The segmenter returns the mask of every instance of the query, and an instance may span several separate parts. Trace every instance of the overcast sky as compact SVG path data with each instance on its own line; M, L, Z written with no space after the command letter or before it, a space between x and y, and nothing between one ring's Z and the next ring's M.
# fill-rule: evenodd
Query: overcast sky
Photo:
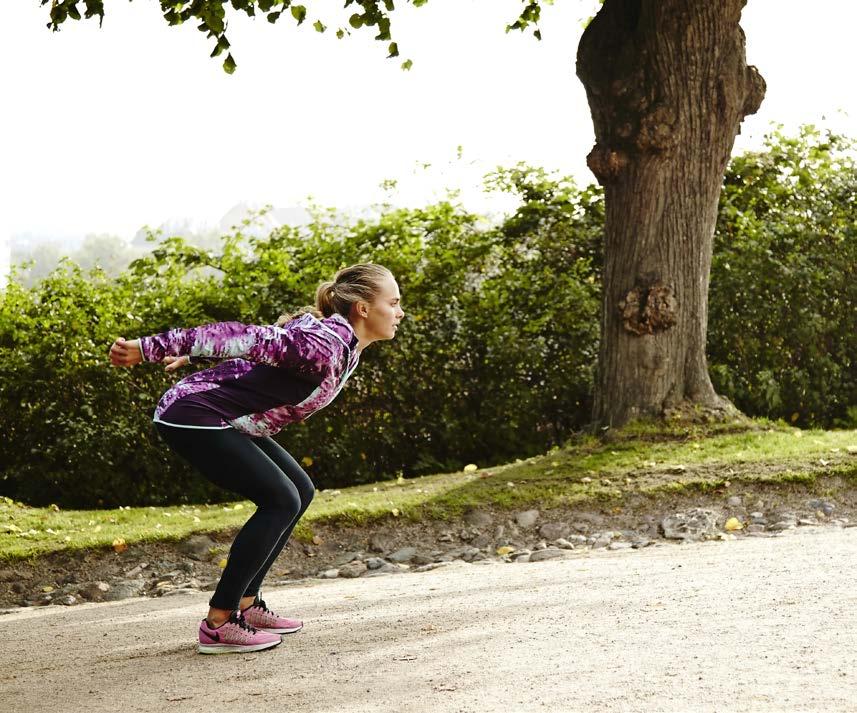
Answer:
M597 8L596 0L560 0L543 11L543 41L502 30L520 10L520 0L433 0L420 10L404 5L394 15L393 30L404 58L414 59L413 70L404 73L367 31L343 41L314 32L309 24L318 18L335 27L341 2L311 3L309 22L298 30L290 20L274 24L235 17L229 32L239 70L229 77L209 54L212 44L192 25L168 28L154 0L111 1L102 30L95 21L69 22L59 34L45 29L49 11L35 0L4 3L0 48L3 69L1 239L29 235L36 239L78 239L87 233L109 233L129 238L141 227L184 217L211 226L236 203L294 205L311 195L323 205L356 206L391 198L400 203L426 203L450 187L462 188L465 202L479 211L503 207L484 200L476 188L481 175L494 166L523 160L591 180L583 160L592 143L592 128L584 92L574 73L574 59L583 21ZM853 81L857 4L849 0L749 0L742 23L748 37L748 62L758 65L769 86L761 112L747 119L735 150L755 145L773 120L793 127L804 122L818 122L857 137L857 82ZM378 187L383 179L398 179L400 189L390 196ZM455 160L458 145L463 146L463 159Z

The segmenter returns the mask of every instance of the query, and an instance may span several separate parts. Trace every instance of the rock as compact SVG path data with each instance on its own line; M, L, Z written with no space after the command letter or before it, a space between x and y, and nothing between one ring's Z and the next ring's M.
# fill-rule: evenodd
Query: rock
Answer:
M645 538L641 538L633 541L631 546L635 549L639 549L644 548L650 546L654 544L652 540Z
M554 548L546 548L548 549L538 550L529 555L529 562L536 562L560 558L564 557L568 554L565 550Z
M69 594L62 597L55 602L57 603L66 606L74 605L78 603L76 598L73 595Z
M127 598L138 596L142 594L145 584L143 580L139 579L134 579L117 582L113 584L110 589L103 596L103 601L115 601Z
M538 520L539 516L539 510L529 510L517 513L515 520L518 526L525 528L530 528L534 526Z
M715 537L718 533L718 524L719 514L712 510L701 508L695 508L688 511L674 514L663 519L661 523L661 527L665 538L687 541L698 541Z
M449 561L445 561L443 562L434 562L430 564L424 565L417 567L412 571L416 572L424 572L433 570L442 567L448 566L453 563Z
M732 496L728 498L727 503L730 507L738 507L742 505L742 498L739 496Z
M460 540L467 542L473 539L478 535L478 531L474 532L473 530L468 529L464 528L466 529L462 529L459 535Z
M589 524L585 522L578 521L571 524L572 529L579 533L585 533L589 532L590 528Z
M493 523L493 520L490 514L484 511L476 510L472 510L465 515L464 519L469 525L480 528L490 527Z
M502 525L498 525L494 531L494 540L500 542L498 541L502 541L505 535L505 527Z
M795 521L787 520L783 520L770 525L766 528L770 531L782 531L795 529L797 527L797 523Z
M371 557L365 560L368 570L376 570L382 567L386 563L383 559L376 557Z
M362 558L363 553L355 551L350 551L352 552L347 552L340 555L335 559L333 563L335 567L339 567L346 564Z
M808 518L799 518L797 522L797 526L814 526L818 524L815 520Z
M481 552L476 548L468 545L450 550L442 556L442 561L449 561L457 559L460 559L464 561L470 561Z
M526 563L530 561L531 554L525 554L514 559L514 562L519 563Z
M553 541L553 545L561 549L565 549L569 550L574 549L574 544L563 538L559 538Z
M411 564L419 566L432 563L435 561L433 557L426 555L420 554L416 554L410 559Z
M451 532L443 532L438 538L438 542L447 543L453 542L454 538Z
M551 541L563 538L568 534L570 528L566 523L554 522L550 522L542 525L539 529L540 536Z
M110 585L102 581L97 581L95 582L91 582L83 586L78 592L81 597L93 602L103 601L105 595L110 589Z
M385 562L383 566L374 572L382 574L396 574L408 571L409 567L403 564L399 564L387 563Z
M612 542L608 545L608 549L612 551L628 549L632 548L632 543L628 542Z
M418 551L413 547L406 547L401 549L400 549L390 555L388 559L398 563L410 561Z
M613 533L608 531L609 532L600 533L595 537L592 543L593 549L597 549L604 548L610 545L613 539Z
M745 527L745 532L751 534L756 534L761 533L765 531L765 525L760 523L754 523L749 525Z
M178 546L178 550L184 554L194 559L202 561L207 560L211 557L211 550L217 547L217 544L209 537L205 535L195 535L183 541Z
M324 579L334 579L339 577L339 569L329 569L323 571L318 574L318 577Z
M380 534L374 534L370 537L368 547L371 552L381 553L391 550L392 546L389 540Z
M359 577L367 571L368 569L367 565L363 561L357 560L349 563L339 568L339 576L346 578L355 578ZM376 571L383 570L383 566Z
M547 549L548 545L545 541L541 541L534 545L532 549L535 550L542 550Z

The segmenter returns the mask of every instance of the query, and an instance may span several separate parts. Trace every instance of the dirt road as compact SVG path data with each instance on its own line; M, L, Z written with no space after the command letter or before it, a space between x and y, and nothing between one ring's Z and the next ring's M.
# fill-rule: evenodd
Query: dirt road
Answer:
M305 619L307 627L274 650L245 655L201 656L194 652L195 628L205 609L205 593L103 604L18 610L0 617L0 711L22 713L293 711L309 713L551 711L724 711L857 711L857 529L811 529L778 537L573 555L569 559L523 564L455 564L430 572L348 580L305 581L265 592L271 607Z

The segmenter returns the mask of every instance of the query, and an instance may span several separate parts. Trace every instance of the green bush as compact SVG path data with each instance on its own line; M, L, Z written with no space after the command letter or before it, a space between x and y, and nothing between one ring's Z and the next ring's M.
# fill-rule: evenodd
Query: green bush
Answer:
M854 408L857 403L857 319L857 224L854 211L857 204L857 167L852 140L804 126L796 137L787 137L777 130L767 137L764 150L737 156L728 169L721 198L711 275L708 349L710 368L715 387L747 414L781 418L803 426L855 425Z
M585 421L595 345L598 283L593 245L597 244L600 204L592 190L578 192L568 181L552 182L539 171L521 168L495 175L496 187L521 194L522 210L506 224L495 228L449 201L418 210L385 210L375 218L349 222L333 212L318 212L309 226L281 228L263 239L229 234L217 253L192 247L179 237L168 238L114 281L99 272L87 275L68 262L31 291L10 282L0 302L0 377L3 405L0 422L8 436L0 446L3 494L32 503L80 507L195 501L225 497L161 446L150 420L156 401L176 378L154 364L123 371L107 366L107 349L116 336L134 337L218 320L272 323L282 311L310 302L317 284L347 263L370 260L389 266L400 282L407 318L396 340L368 348L359 368L335 404L303 424L288 427L278 437L323 488L368 481L402 472L408 475L462 467L467 462L490 464L545 450ZM563 246L550 237L563 234Z

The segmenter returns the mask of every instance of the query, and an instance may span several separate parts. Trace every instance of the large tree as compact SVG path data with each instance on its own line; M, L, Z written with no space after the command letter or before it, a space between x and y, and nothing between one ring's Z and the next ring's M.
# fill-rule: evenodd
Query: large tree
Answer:
M606 0L584 32L578 49L577 72L586 89L597 139L587 163L605 190L606 213L601 344L595 393L594 422L603 425L619 425L633 418L668 415L675 412L729 415L735 409L715 393L709 378L705 352L707 324L709 274L717 207L724 171L743 118L759 109L766 87L758 71L746 64L744 36L738 22L746 0ZM307 6L286 0L158 0L169 25L192 21L214 41L212 57L226 52L223 68L232 73L236 66L226 34L228 9L254 16L258 12L274 23L285 15L302 25L308 18ZM336 35L343 37L353 29L372 28L394 58L400 52L391 35L390 13L394 10L393 0L344 0L345 17ZM51 0L49 28L58 29L65 20L104 15L103 0ZM537 38L541 0L523 0L522 13L507 29L532 29ZM327 29L319 19L312 24L319 33ZM408 0L417 7L428 0Z

